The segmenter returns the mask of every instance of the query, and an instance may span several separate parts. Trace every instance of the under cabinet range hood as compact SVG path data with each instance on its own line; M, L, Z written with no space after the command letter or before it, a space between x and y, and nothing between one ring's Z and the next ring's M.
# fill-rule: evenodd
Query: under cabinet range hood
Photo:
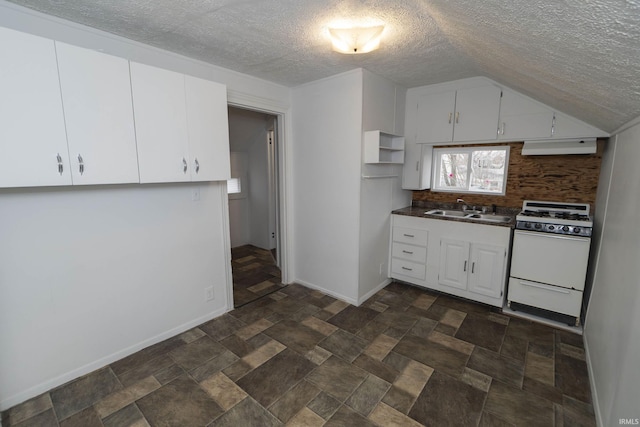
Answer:
M591 154L596 153L597 149L596 138L586 138L582 139L565 139L538 141L524 141L522 152L522 155L556 155L579 154Z

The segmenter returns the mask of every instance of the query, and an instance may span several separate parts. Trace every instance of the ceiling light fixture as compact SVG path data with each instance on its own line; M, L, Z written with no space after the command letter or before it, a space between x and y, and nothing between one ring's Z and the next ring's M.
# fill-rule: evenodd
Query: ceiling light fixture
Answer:
M340 28L328 28L334 51L346 54L359 54L371 52L379 47L382 34L384 29L384 25L376 25L378 26L364 27Z

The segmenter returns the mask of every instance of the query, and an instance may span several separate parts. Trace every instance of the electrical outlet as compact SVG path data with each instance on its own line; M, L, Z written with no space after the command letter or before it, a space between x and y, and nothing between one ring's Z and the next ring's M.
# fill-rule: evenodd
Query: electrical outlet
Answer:
M214 300L214 290L213 286L212 286L205 288L205 299L206 301L210 301Z
M192 191L192 201L199 201L200 199L200 189L198 188L194 188Z

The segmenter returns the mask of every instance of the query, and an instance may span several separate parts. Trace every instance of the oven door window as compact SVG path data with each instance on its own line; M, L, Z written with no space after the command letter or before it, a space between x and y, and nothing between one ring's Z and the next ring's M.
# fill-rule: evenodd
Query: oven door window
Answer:
M580 290L584 289L589 253L590 239L586 238L516 230L514 236L512 255L511 276L531 281Z

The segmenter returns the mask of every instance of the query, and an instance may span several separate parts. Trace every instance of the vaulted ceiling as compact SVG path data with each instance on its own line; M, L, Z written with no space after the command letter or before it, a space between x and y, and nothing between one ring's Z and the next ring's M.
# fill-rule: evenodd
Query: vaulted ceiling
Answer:
M292 87L361 66L408 88L483 75L607 131L611 131L640 115L640 0L260 0L10 0L20 5L233 70ZM360 24L386 23L381 49L362 55L342 55L331 50L326 31L330 24L347 20Z

